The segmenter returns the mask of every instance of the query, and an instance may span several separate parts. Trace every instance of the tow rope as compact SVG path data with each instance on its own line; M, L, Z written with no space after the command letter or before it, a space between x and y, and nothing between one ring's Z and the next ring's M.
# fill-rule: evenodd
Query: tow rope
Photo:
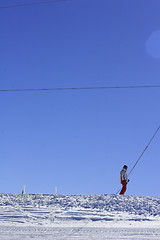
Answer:
M136 166L137 164L140 160L147 149L153 140L160 128L160 126L159 126L152 137L147 145L138 159L130 171L128 175L129 177L130 175ZM120 190L116 193L117 194L118 194Z
M130 171L128 175L129 176L132 172L135 167L136 167L137 163L138 163L145 152L154 138L155 137L157 133L160 128L160 126L159 126L154 134L147 145L138 159Z

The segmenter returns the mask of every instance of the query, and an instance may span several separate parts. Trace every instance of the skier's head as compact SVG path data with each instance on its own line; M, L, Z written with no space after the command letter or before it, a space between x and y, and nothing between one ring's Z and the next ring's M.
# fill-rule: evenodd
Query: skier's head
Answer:
M127 170L128 166L126 165L124 165L123 168Z

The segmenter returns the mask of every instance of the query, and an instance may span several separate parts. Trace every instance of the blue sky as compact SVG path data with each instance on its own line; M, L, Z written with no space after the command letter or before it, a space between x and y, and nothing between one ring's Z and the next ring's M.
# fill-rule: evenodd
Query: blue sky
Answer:
M16 193L21 192L23 185L26 184L26 193L53 193L55 185L61 194L115 194L121 187L119 179L119 173L123 165L127 164L130 170L146 146L152 136L160 124L160 88L143 89L117 89L37 92L0 92L0 104L1 108L0 121L0 191ZM75 87L119 86L142 85L160 85L160 23L159 19L160 1L138 0L131 1L125 0L68 0L68 1L24 7L10 8L0 8L0 89ZM159 183L160 179L160 132L159 132L130 177L127 194L136 195L160 195ZM30 1L7 1L1 0L0 6L10 5L29 2Z

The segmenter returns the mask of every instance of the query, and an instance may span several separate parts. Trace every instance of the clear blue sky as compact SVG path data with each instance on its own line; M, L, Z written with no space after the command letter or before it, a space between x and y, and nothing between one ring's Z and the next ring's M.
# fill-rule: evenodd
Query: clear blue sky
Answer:
M26 184L26 193L53 193L56 185L59 193L66 194L115 194L121 187L119 177L119 173L123 165L127 164L130 170L146 146L152 136L160 124L160 88L150 89L119 89L97 90L34 92L0 92L0 192L15 193L21 192L23 185ZM160 85L160 2L156 0L69 0L50 4L12 8L0 8L0 89L78 87L149 85ZM160 196L160 130L159 132L130 177L127 194ZM28 1L13 1L1 0L0 6L30 2Z

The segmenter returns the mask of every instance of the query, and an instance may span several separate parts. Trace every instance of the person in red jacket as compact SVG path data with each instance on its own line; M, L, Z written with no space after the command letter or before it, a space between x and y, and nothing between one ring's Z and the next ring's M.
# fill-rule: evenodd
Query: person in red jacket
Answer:
M124 194L126 191L126 187L129 180L127 174L127 170L128 166L124 165L123 168L120 173L120 178L122 186L122 191L121 189L120 195L124 195Z

